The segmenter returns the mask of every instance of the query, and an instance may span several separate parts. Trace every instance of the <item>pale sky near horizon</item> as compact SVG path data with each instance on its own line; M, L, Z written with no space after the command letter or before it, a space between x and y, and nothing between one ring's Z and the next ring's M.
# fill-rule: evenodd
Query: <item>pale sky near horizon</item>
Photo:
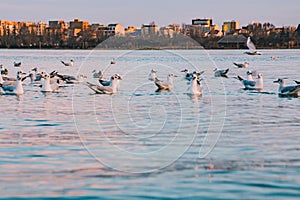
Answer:
M163 26L174 23L179 24L185 23L189 24L193 18L213 18L213 23L221 27L224 21L229 21L234 20L239 22L241 26L247 25L253 21L262 22L270 22L279 27L284 26L297 26L300 22L300 0L253 0L249 1L235 0L185 0L181 1L173 0L97 0L6 0L0 0L0 20L23 21L42 21L47 22L50 20L62 19L68 22L76 18L83 20L89 21L89 23L100 23L104 24L111 23L120 23L125 26L134 25L139 27L144 24L154 21L159 26Z

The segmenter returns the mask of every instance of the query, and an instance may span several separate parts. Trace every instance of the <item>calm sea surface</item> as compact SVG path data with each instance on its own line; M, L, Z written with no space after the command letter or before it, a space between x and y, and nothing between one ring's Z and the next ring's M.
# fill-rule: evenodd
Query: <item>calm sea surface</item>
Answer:
M48 198L48 197L71 198L135 199L190 198L190 199L300 199L300 98L279 98L277 94L278 85L272 82L279 77L287 79L288 84L294 84L293 80L300 81L300 50L263 50L261 56L248 56L243 54L243 50L174 50L174 51L0 50L0 61L9 71L10 76L15 76L18 69L13 67L13 62L23 61L21 69L26 72L35 67L49 73L56 69L61 74L84 75L87 77L86 81L97 83L98 81L91 76L94 69L103 71L106 78L118 72L122 76L120 92L114 95L96 95L84 84L62 86L57 93L40 93L40 88L25 80L24 84L25 95L15 96L14 95L0 95L1 115L0 115L0 198ZM192 72L205 70L202 81L204 94L201 97L188 95L189 86L180 70L188 67ZM246 78L246 71L249 69L264 76L264 91L262 93L243 90L240 82L233 77L239 75ZM159 79L166 80L168 74L173 73L179 76L174 79L174 92L156 92L156 86L147 78L151 69L156 69ZM230 68L228 79L213 77L213 68ZM248 61L250 64L248 69L239 69L233 65L233 62L242 63ZM75 60L74 67L64 67L59 61ZM271 59L272 55L280 58L276 60ZM110 65L110 61L114 59L116 64Z

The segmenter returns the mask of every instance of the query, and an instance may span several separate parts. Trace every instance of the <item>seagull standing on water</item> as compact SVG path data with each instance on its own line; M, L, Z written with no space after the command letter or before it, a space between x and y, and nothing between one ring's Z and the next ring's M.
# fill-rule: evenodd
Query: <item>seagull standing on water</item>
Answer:
M72 67L74 63L74 60L71 59L70 62L67 62L61 61L62 64L64 64L64 66L68 66Z
M173 78L178 76L172 73L170 73L167 77L167 82L165 82L161 81L156 78L156 80L154 82L157 87L158 87L158 91L163 90L173 91L174 87L173 84Z
M298 97L298 93L300 92L300 85L290 86L286 86L285 80L280 78L277 80L273 82L275 83L279 83L278 95L281 97L288 97L292 96L294 97Z
M118 81L123 79L120 77L122 76L120 76L116 74L112 78L112 82L110 86L107 86L97 85L87 82L86 85L91 89L98 94L113 94L117 92L118 90L119 85Z

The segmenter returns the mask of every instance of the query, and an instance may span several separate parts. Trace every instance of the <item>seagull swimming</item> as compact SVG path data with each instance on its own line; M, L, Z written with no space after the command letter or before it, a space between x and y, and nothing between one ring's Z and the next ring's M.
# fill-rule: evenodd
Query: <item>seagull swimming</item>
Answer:
M229 68L225 69L221 69L215 68L214 70L214 74L216 77L220 77L220 76L228 78L227 77L227 73L229 72Z
M157 71L153 69L152 69L149 75L149 78L148 79L152 81L155 81L157 78L157 73L156 75Z
M46 74L42 76L42 85L41 92L57 92L59 88L59 85L55 82L51 84L50 81L50 75Z
M247 68L249 64L248 62L241 63L237 63L233 62L234 66L235 65L239 68Z
M298 97L298 93L300 92L300 86L299 84L294 86L286 86L285 80L280 78L277 80L272 82L277 83L279 83L278 95L281 97L288 97L292 96L294 97Z
M116 64L115 60L113 58L110 63L111 64Z
M300 81L294 80L294 82L299 85L300 85Z
M118 81L123 79L120 77L122 76L120 76L116 74L117 75L112 76L112 82L110 86L106 86L91 84L93 83L86 82L86 85L91 89L98 94L113 94L117 92L118 90Z
M156 78L156 80L154 82L155 84L158 88L158 90L164 90L173 91L174 88L173 83L173 78L178 76L172 73L170 73L167 77L167 82L165 82L161 81Z
M192 95L202 95L202 89L201 80L203 79L199 80L197 75L194 74L193 76L192 83L190 89L192 91L190 91Z
M205 71L198 72L194 71L195 72L190 73L188 69L185 69L180 71L185 73L185 79L189 81L191 81L193 79L193 75L196 74L197 74L198 77L202 75Z
M77 77L70 75L62 75L55 71L54 71L50 74L53 74L53 76L56 76L60 78L60 79L64 81L68 84L74 84L81 83L85 80L83 79L86 78L84 75L80 75Z
M19 95L24 94L23 85L22 86L23 81L29 76L23 76L26 75L26 74L20 71L17 74L16 84L14 85L5 85L4 83L0 83L0 86L2 89L1 93L6 94L10 94Z
M93 78L96 78L101 79L103 76L103 74L101 70L98 71L98 72L95 70L93 70L92 74L93 72Z
M99 79L99 83L103 86L111 86L113 81L114 77L122 77L118 74L116 74L109 79L111 80L107 80ZM116 79L116 84L117 92L120 88L120 80L122 79Z
M67 62L61 61L62 64L64 64L64 66L68 66L72 67L74 63L74 60L71 59L70 62Z
M261 91L263 88L263 77L261 73L259 74L258 75L258 80L256 81L253 80L252 73L251 71L247 71L247 73L248 79L246 80L239 76L236 78L241 81L245 88L245 89L252 90L257 90Z
M20 67L21 66L21 62L14 62L14 67Z

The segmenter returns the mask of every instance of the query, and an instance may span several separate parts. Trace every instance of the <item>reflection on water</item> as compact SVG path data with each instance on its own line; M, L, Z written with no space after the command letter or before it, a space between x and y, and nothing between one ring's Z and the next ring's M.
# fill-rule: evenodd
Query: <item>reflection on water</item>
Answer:
M57 197L76 196L112 198L181 198L185 197L207 199L219 197L230 199L248 198L252 199L299 198L299 167L300 167L298 134L300 129L298 108L300 103L299 98L279 98L277 94L278 85L271 83L279 77L288 77L290 85L294 79L299 80L297 70L300 57L298 50L288 50L264 51L262 56L255 57L243 55L240 51L208 51L209 55L198 50L169 52L153 51L126 52L122 51L71 51L1 50L1 63L8 68L10 74L15 74L11 60L21 60L23 64L22 69L27 72L32 68L37 66L49 72L55 69L63 74L85 74L89 81L97 83L92 77L92 70L103 70L105 78L117 72L123 77L119 94L111 95L96 95L84 85L70 85L59 89L58 93L41 93L39 87L33 87L26 79L24 87L25 94L20 96L8 95L0 95L1 106L0 141L0 180L1 197ZM232 62L244 62L249 61L251 70L264 74L264 91L245 91L239 81L233 78L237 75L244 76L248 69L238 69L233 66ZM180 71L184 68L205 70L202 96L189 95L187 83ZM158 77L166 77L170 72L181 76L174 79L174 92L155 92L156 88L155 84L147 79L152 68L157 70ZM213 60L220 69L230 67L228 78L213 77ZM76 61L73 68L63 68L59 61L72 59ZM117 63L110 67L110 61L115 58ZM270 56L279 56L278 61L271 60Z

